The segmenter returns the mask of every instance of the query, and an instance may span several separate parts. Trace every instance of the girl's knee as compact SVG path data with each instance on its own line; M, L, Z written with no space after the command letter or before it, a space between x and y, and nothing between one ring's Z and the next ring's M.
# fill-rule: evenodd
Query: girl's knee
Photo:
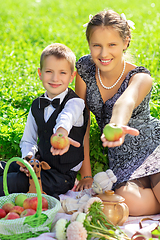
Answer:
M138 199L138 193L129 191L123 187L123 189L121 188L116 190L115 193L121 196L125 199L124 201L128 207L129 209L129 215L136 216L140 215L141 213L142 208L141 207L141 203Z
M142 188L131 186L123 186L114 192L122 196L125 200L124 202L126 203L129 208L129 214L132 216L137 216L155 214L160 213L160 205L154 195L152 190L149 188L144 189Z

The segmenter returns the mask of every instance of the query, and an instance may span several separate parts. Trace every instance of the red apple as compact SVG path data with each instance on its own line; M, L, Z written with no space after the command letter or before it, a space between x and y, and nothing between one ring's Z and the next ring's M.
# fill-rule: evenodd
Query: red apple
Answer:
M5 217L6 216L6 212L2 209L0 207L0 219Z
M48 209L48 202L46 198L44 197L42 197L42 208L44 209Z
M42 208L42 212L43 211L49 210L46 208Z
M37 210L38 200L38 198L36 197L32 197L30 200L30 208L36 210ZM46 198L42 196L42 209L48 209L48 202Z
M28 197L30 198L25 199L23 203L23 208L26 209L30 209L30 199L33 197Z
M11 209L15 206L13 202L9 201L5 203L4 203L2 207L2 208L6 213L7 215L9 213Z
M24 208L20 206L15 206L9 211L11 212L15 212L19 214L20 215L24 210Z
M123 131L121 127L121 126L118 125L113 123L109 123L111 124L106 124L103 130L103 132L105 136L105 138L109 141L115 141L119 140L122 136L123 135Z
M20 215L20 217L24 217L28 216L33 215L37 212L36 211L32 209L25 209Z
M27 200L27 196L24 194L22 193L18 195L15 197L15 204L19 206L23 207L23 203L26 198Z
M56 133L52 135L50 139L50 142L53 147L53 148L58 149L63 149L69 144L69 140L68 137L63 135L64 134L58 133Z
M10 212L6 215L5 219L7 220L20 218L19 214L18 214L14 212Z
M32 197L30 200L30 208L36 211L37 209L38 202L38 198L36 197Z

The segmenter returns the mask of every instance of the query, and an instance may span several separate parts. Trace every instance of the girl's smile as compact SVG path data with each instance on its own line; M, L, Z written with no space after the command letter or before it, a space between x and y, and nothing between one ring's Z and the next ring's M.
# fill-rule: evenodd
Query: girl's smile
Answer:
M101 59L98 60L100 61L102 65L105 65L103 66L110 64L112 60L112 59L107 60Z

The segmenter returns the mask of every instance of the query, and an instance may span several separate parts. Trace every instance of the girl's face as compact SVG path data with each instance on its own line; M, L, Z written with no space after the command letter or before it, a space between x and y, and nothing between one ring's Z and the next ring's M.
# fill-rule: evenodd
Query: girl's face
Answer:
M127 48L128 40L124 42L120 35L118 31L111 27L109 27L99 26L94 28L92 33L91 34L89 43L89 47L91 52L92 58L94 62L101 71L107 71L116 70L117 64L122 64L123 50Z

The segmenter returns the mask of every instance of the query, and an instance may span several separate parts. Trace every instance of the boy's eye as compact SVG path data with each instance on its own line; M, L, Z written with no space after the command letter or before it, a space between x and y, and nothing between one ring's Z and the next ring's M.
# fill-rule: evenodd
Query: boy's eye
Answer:
M111 42L110 46L116 46L116 44L112 43Z
M50 73L51 71L50 70L46 70L46 73Z
M95 44L92 46L96 47L100 47L100 45L99 44Z
M61 74L65 74L67 73L62 71Z

